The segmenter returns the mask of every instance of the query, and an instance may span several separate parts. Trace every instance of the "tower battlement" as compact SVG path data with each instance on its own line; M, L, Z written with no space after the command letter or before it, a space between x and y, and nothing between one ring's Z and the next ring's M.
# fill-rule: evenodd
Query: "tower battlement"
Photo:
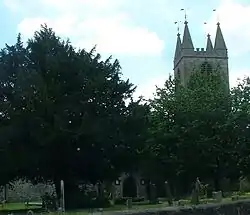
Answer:
M225 57L225 55L221 55L221 52L215 51L214 49L210 50L206 50L205 48L194 48L196 49L192 49L188 50L188 54L186 50L185 50L184 54L181 49L178 55L175 60L177 60L183 57Z
M200 53L206 52L205 51L205 49L203 48L196 48L195 52L199 54Z

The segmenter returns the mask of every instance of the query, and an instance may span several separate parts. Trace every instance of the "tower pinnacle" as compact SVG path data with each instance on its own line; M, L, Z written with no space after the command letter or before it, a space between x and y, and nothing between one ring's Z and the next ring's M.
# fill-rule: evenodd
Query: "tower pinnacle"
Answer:
M174 58L175 60L179 57L181 50L181 41L179 31L177 35L177 40L175 54Z
M194 50L194 48L191 36L189 30L188 26L188 22L186 21L183 23L185 24L183 37L182 44L182 49L190 49Z
M225 41L223 36L222 33L220 26L220 24L218 21L217 25L217 29L216 33L215 42L214 49L217 51L221 50L222 51L226 51L227 49Z
M207 42L206 51L207 53L211 53L213 50L213 46L211 41L210 34L208 34L207 37Z

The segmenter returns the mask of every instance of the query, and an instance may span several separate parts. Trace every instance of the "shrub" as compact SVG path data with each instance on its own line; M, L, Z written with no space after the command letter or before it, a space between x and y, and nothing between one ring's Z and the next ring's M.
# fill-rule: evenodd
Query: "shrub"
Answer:
M41 201L41 196L45 195L46 192L50 194L54 193L55 189L53 184L48 183L48 184L39 183L35 185L33 184L29 181L23 179L19 179L12 182L10 184L8 192L8 201L11 202L17 202L36 201Z

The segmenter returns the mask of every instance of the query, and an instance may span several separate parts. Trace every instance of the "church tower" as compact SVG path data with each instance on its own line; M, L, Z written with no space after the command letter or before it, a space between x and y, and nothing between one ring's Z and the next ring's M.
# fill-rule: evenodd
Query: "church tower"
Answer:
M196 51L194 48L187 21L185 21L184 26L184 30L182 42L179 33L177 35L177 40L175 53L174 60L174 76L179 79L181 84L185 86L187 83L191 74L195 69L200 68L200 72L209 72L216 71L221 73L223 79L229 87L228 57L227 49L220 26L220 23L217 23L217 28L214 46L213 48L209 33L207 36L207 42L206 49L202 48L196 48Z

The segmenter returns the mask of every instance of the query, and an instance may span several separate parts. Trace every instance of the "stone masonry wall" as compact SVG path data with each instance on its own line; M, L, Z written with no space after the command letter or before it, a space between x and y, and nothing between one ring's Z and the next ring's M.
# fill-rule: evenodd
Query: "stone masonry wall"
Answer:
M238 201L227 203L201 205L194 207L171 207L163 209L155 209L140 211L132 211L112 213L112 215L143 215L249 215L250 213L250 200L240 200L242 201Z

